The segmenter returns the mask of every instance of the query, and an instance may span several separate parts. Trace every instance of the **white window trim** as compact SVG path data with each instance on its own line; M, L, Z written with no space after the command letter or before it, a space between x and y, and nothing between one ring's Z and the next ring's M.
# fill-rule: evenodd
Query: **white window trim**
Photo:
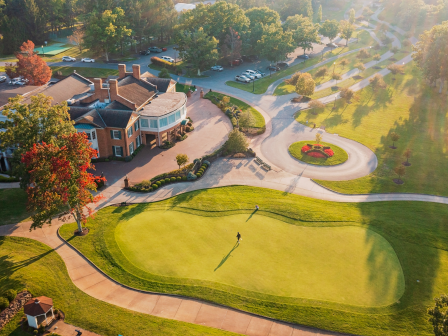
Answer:
M118 155L117 152L117 147L119 149L122 147L120 146L114 146L115 150L115 156L118 157L122 157L123 155L123 153L120 154L122 155Z
M129 145L130 149L129 147L130 155L132 155L135 150L134 146L134 142L131 142Z
M112 130L113 135L113 139L116 140L120 140L119 134L120 134L119 132L121 131L117 130ZM116 133L117 131L118 136L117 138Z
M133 134L133 124L132 126L128 128L127 133L128 138L131 138Z

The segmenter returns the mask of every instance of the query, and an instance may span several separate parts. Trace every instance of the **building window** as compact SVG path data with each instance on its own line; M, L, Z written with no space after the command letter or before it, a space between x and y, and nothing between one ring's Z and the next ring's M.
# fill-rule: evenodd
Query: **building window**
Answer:
M111 138L113 139L120 140L121 138L121 131L117 130L111 130Z
M163 127L168 125L167 118L164 118L160 119L160 127Z
M174 123L175 121L175 115L173 114L168 117L169 123L170 124Z
M141 121L141 127L146 127L147 129L148 125L148 120L146 119L140 119Z
M113 146L113 152L114 156L121 157L123 156L123 147L119 146Z
M128 128L127 133L129 139L131 137L133 133L133 129L132 126Z
M96 138L96 132L94 131L92 131L92 139L95 140Z
M129 146L129 150L131 156L132 155L134 151L134 142L131 142Z
M150 120L150 127L153 128L158 128L158 126L157 119L153 119L155 120Z
M139 135L136 139L136 146L137 148L140 147L141 143L141 139Z
M134 124L134 128L136 132L139 128L139 120L137 120Z
M179 111L178 110L175 114L175 119L178 120L181 118L181 112Z
M85 132L86 136L87 134L87 139L90 140L91 140L91 136L90 132Z
M182 114L185 115L186 113L186 108L185 104L182 108Z

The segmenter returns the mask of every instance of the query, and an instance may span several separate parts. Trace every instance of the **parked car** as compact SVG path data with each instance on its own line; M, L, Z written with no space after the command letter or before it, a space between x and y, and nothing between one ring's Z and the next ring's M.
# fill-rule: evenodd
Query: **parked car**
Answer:
M141 56L142 55L146 55L144 56L149 55L150 55L150 51L148 50L142 50L144 51L140 51Z
M231 60L230 65L237 66L241 65L243 62L243 60L241 59L236 59L232 61Z
M243 82L248 83L251 81L249 78L243 75L239 75L235 76L235 81Z
M167 51L167 49L168 48L164 47L162 49L163 52Z
M260 71L261 70L256 70L254 71L262 76L260 77L264 77L266 74L265 73Z
M280 71L280 68L277 66L271 65L269 66L265 69L272 71Z
M262 77L262 75L253 70L246 70L243 74L243 75L247 75L246 74L250 76L253 76L254 78L258 78L257 79Z
M0 76L0 83L4 82L8 79L7 78L6 76Z
M20 77L16 77L18 78L13 78L9 83L9 85L18 85L22 86L26 84L27 82L28 84L28 80L27 79L23 79Z
M151 47L147 50L151 52L161 53L163 50L157 47Z
M281 62L277 63L277 66L280 68L285 68L289 67L289 64L285 62Z
M325 45L328 47L337 48L338 47L335 43L331 42Z
M76 58L68 56L63 56L62 59L62 61L67 62L75 62L76 60Z
M309 59L309 56L305 54L300 54L302 55L298 55L297 58L303 59L307 60L305 59Z
M213 66L211 68L212 71L216 71L220 72L224 70L225 69L221 66L217 65Z
M161 56L160 58L171 63L174 63L174 59L172 57L166 56Z
M96 61L94 59L88 58L82 58L81 61L84 62L94 63Z
M255 80L256 78L256 77L250 74L246 73L242 73L241 75L246 77L250 79L251 80Z

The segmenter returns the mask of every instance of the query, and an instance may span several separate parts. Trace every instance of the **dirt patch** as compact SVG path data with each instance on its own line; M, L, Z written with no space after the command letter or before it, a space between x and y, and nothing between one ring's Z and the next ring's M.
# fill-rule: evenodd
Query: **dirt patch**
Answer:
M356 80L358 80L365 78L364 77L357 75L352 77Z
M291 101L292 102L294 103L307 102L311 101L311 98L310 97L306 97L302 96L303 97L292 98Z
M88 234L89 233L89 229L87 228L83 228L81 232L80 233L78 229L74 231L74 235L77 236L84 236Z
M394 183L398 184L396 185L400 185L404 184L404 181L400 179L393 179Z
M411 166L411 163L407 162L406 162L401 163L404 165L402 166L408 166L406 167Z

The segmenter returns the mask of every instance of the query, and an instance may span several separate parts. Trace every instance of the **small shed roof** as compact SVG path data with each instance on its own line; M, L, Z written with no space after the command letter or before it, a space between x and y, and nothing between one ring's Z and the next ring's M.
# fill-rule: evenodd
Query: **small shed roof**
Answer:
M39 297L37 297L30 300L24 305L24 312L26 315L33 316L37 316L45 314L53 307L53 300L50 298L43 296Z

